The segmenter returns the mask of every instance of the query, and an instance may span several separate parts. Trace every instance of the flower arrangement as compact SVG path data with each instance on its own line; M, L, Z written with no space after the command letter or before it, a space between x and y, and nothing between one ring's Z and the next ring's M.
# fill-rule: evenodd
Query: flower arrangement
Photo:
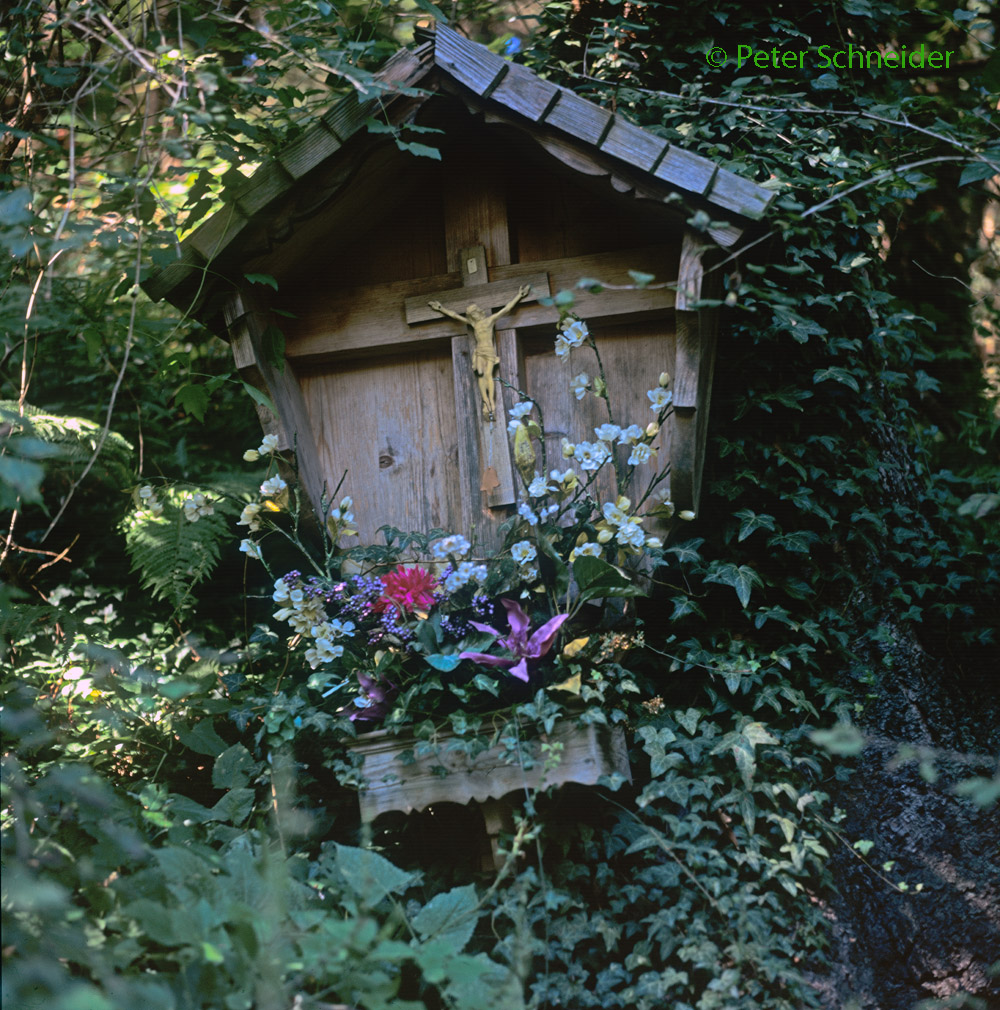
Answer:
M288 628L288 649L319 704L355 725L400 724L463 710L487 709L522 700L565 679L564 659L573 651L556 647L560 639L578 647L590 637L572 636L581 627L622 631L632 616L625 599L641 595L651 561L662 548L662 536L648 526L674 518L674 507L663 493L665 469L656 467L656 438L671 410L670 376L664 371L646 394L653 417L645 422L616 423L599 349L584 320L565 318L555 341L555 354L571 366L574 356L590 355L593 375L579 370L567 381L576 399L592 395L602 402L608 418L576 443L563 437L558 460L548 460L541 405L522 391L510 412L509 433L522 488L500 552L483 558L464 535L439 529L422 535L383 527L385 545L348 546L356 531L351 497L323 500L324 523L318 548L300 529L300 497L289 461L279 453L277 436L269 435L242 456L248 463L268 463L254 500L244 503L237 523L248 528L239 550L265 564L273 580L274 619ZM299 549L309 568L273 571L267 539L276 534ZM200 491L183 502L183 515L190 523L212 513L213 501ZM137 490L136 505L152 513L159 506L151 486Z

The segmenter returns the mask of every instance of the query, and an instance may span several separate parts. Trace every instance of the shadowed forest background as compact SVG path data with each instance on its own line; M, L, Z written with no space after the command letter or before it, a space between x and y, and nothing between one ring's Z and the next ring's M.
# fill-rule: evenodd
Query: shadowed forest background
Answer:
M496 1007L903 1010L995 1006L1000 1000L1000 663L1000 474L996 438L1000 415L1000 132L996 5L834 0L833 4L613 2L481 3L188 0L20 0L0 20L0 337L0 624L3 654L3 1006L60 1010ZM179 241L222 205L223 194L346 95L370 96L379 66L433 20L778 194L755 238L719 265L721 324L700 512L655 554L651 593L637 605L643 642L625 658L608 650L606 714L626 727L634 781L533 795L506 844L517 853L499 879L477 869L470 811L385 819L372 831L358 821L351 724L319 690L272 617L273 579L239 541L263 472L240 459L261 441L257 395L235 371L229 345L192 318L148 299L139 284L176 259ZM956 52L948 71L712 68L705 53L747 44L760 50L933 48ZM437 157L434 135L390 129L391 139L417 160ZM176 523L154 537L141 518L152 494Z

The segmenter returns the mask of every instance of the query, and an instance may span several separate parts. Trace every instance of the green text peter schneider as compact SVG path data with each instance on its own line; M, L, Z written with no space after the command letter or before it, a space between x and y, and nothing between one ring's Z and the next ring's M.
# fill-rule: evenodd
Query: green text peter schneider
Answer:
M867 50L850 45L840 50L826 44L814 49L807 49L782 51L776 47L769 49L756 49L749 45L738 44L736 55L737 70L749 64L758 69L803 69L808 66L818 69L877 70L884 69L902 71L928 69L950 69L950 62L956 55L955 51L930 49L923 42L918 48L910 50L904 46L899 50ZM715 46L706 53L706 60L710 66L718 68L730 63L729 51Z

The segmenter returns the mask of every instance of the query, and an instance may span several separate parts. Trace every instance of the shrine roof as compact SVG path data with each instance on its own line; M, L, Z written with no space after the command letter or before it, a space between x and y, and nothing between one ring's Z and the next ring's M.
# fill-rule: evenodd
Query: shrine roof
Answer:
M711 217L708 234L719 246L732 247L747 227L762 217L774 196L774 192L631 123L627 119L542 78L444 26L419 29L422 45L396 53L376 76L378 86L366 95L345 97L245 181L224 193L225 204L181 243L179 259L150 276L141 286L153 300L167 299L182 309L202 314L213 290L226 275L224 264L237 258L247 239L256 236L281 203L308 173L337 159L353 136L366 133L366 122L373 116L386 123L403 123L438 92L451 93L493 121L520 128L567 165L586 174L607 176L614 190L665 203L681 195L689 210L704 209Z

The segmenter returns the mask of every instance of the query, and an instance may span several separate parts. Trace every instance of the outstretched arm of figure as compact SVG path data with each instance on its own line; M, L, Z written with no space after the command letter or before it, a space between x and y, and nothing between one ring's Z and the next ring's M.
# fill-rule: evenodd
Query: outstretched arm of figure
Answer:
M491 316L489 319L491 325L495 324L497 320L508 313L524 298L531 292L531 285L522 285L519 289L517 294L504 306Z
M445 307L438 300L432 300L427 303L431 309L456 321L467 325L469 321L466 316L457 313Z

